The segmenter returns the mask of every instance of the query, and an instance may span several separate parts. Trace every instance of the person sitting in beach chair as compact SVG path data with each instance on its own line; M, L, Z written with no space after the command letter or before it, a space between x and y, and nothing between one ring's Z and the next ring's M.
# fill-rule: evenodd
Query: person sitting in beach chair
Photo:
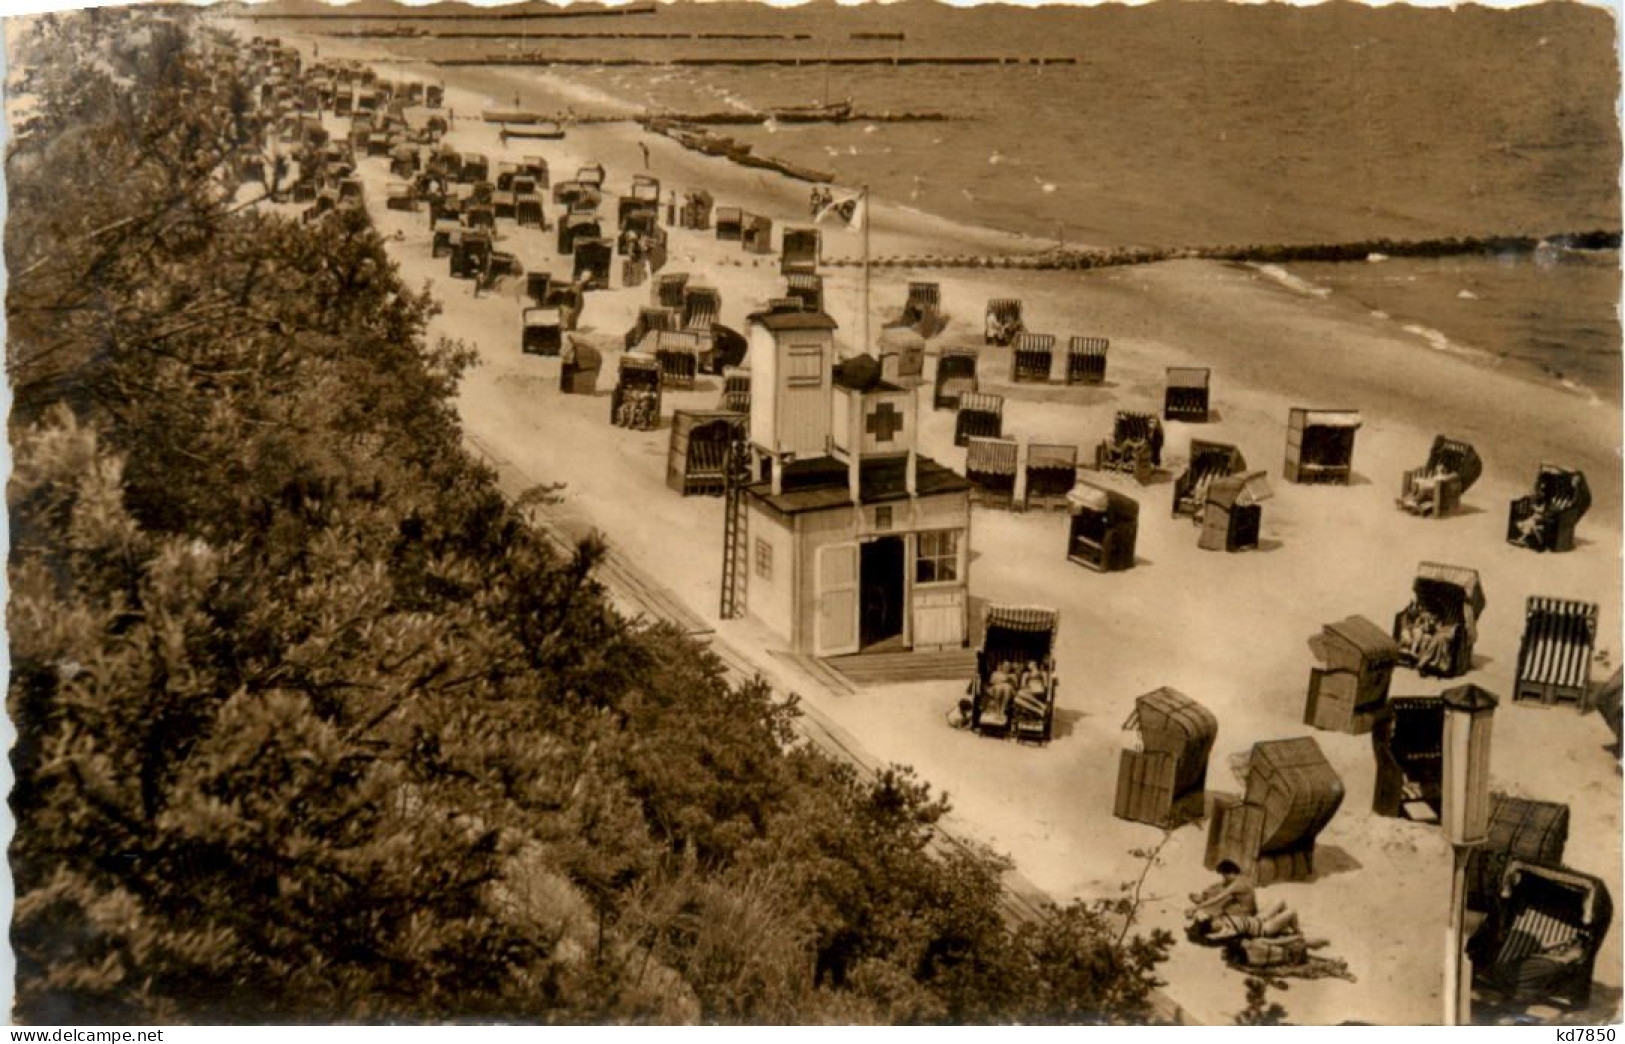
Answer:
M1537 501L1532 504L1530 511L1516 522L1516 535L1513 542L1518 546L1539 550L1546 546L1549 514L1545 504Z
M1582 930L1572 936L1536 949L1521 958L1498 963L1489 975L1496 989L1517 1002L1530 1003L1545 1000L1554 985L1565 980L1588 956L1589 933Z
M1008 723L1018 687L1021 683L1017 665L1003 662L992 673L989 679L988 698L982 712L983 720L1001 726Z
M1251 877L1242 873L1241 868L1231 859L1220 860L1216 868L1222 879L1204 891L1189 895L1193 906L1186 911L1186 917L1196 929L1205 931L1216 918L1229 915L1252 916L1257 915L1256 888Z
M1449 669L1454 629L1444 624L1432 613L1423 608L1402 623L1399 644L1414 660L1418 672L1443 672Z

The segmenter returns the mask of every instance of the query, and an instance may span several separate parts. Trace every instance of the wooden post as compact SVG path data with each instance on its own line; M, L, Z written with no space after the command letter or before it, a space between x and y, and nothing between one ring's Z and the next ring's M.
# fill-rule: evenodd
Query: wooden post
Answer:
M1446 948L1444 964L1443 1026L1458 1026L1463 1024L1464 1013L1470 1012L1470 994L1464 989L1463 970L1466 869L1471 846L1452 845L1453 865L1449 918L1446 934Z
M857 205L862 220L863 266L862 318L863 344L862 351L869 352L875 350L870 335L870 234L871 216L868 212L868 197L869 187L864 184Z

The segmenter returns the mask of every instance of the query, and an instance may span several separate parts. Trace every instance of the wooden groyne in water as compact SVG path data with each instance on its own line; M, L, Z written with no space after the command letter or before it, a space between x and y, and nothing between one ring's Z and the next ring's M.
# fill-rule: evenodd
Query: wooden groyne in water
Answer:
M967 56L770 56L748 57L677 57L657 59L636 58L568 57L533 55L430 59L428 63L440 66L597 66L624 67L705 66L728 67L908 66L1026 66L1075 65L1079 59L1072 57Z

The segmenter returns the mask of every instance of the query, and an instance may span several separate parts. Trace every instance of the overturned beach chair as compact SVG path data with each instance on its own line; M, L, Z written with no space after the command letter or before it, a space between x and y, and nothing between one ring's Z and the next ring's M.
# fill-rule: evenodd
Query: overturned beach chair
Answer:
M1208 486L1200 518L1201 529L1197 546L1204 550L1235 552L1256 549L1259 545L1261 529L1262 503L1272 495L1266 474L1260 471L1247 474L1228 476L1216 479Z
M1077 447L1073 445L1041 444L1029 442L1025 462L1025 495L1023 507L1027 509L1067 509L1068 498L1077 481Z
M1213 802L1204 866L1213 870L1224 859L1234 863L1262 887L1279 881L1303 881L1313 877L1316 838L1337 812L1344 797L1344 784L1312 737L1255 743L1243 764L1244 795L1218 795Z
M1438 434L1435 438L1424 466L1404 473L1398 504L1403 511L1423 517L1444 518L1459 511L1461 499L1482 474L1482 463L1473 445Z
M1191 439L1188 465L1175 480L1173 487L1172 511L1173 517L1189 517L1200 524L1209 485L1215 480L1242 473L1246 470L1246 461L1238 448L1230 444Z
M1095 458L1096 470L1131 474L1142 485L1150 482L1161 464L1164 435L1161 421L1153 414L1119 410L1115 415L1112 432L1109 438L1097 444Z
M1069 339L1064 381L1067 385L1080 384L1102 384L1105 378L1109 340L1103 337L1083 336L1074 336Z
M1209 420L1211 370L1207 368L1189 367L1167 367L1166 372L1164 415L1165 420L1193 423L1205 423Z
M1562 865L1570 830L1570 809L1563 803L1516 797L1491 792L1491 809L1485 842L1472 851L1468 859L1465 903L1467 910L1493 915L1501 903L1501 885L1507 866L1514 860Z
M1514 696L1515 702L1545 706L1570 705L1583 714L1591 709L1591 663L1595 648L1599 606L1595 603L1532 596L1527 601L1525 625L1519 651Z
M1056 339L1053 335L1022 332L1014 338L1010 369L1010 379L1012 383L1030 382L1035 383L1048 383L1052 369Z
M987 345L1001 347L1009 346L1024 329L1022 310L1022 302L1018 299L990 299L986 311L984 340Z
M1208 762L1218 729L1216 715L1195 700L1175 689L1164 687L1136 698L1135 707L1122 729L1139 734L1138 748L1121 751L1113 813L1119 819L1170 828L1203 816Z
M938 359L935 374L933 398L933 408L937 410L956 410L963 394L977 391L977 354L974 349L945 348Z
M1512 502L1509 513L1507 539L1509 543L1536 551L1567 552L1573 550L1577 523L1589 509L1592 497L1583 472L1542 463L1537 474L1533 492Z
M954 442L956 446L965 446L972 437L998 439L1002 437L1003 397L996 395L977 392L966 392L959 397L956 414Z
M1308 646L1322 665L1312 668L1306 697L1304 723L1314 728L1356 735L1371 732L1387 700L1394 666L1398 663L1398 648L1391 636L1363 616L1351 616L1341 621L1324 625L1320 634L1310 639Z
M972 503L991 507L1010 508L1013 504L1018 467L1019 446L1015 441L994 437L971 436L967 441L966 478L971 483L970 498Z
M1070 516L1067 555L1069 561L1098 572L1111 572L1131 569L1135 563L1139 506L1132 498L1080 480L1068 496L1068 508Z

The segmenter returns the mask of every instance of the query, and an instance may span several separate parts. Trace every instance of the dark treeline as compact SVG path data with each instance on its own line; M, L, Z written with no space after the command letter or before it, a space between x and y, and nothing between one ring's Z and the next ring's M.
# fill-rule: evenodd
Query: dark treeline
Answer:
M930 832L947 805L903 769L867 779L792 740L793 711L759 685L729 686L716 659L674 632L621 620L592 579L599 546L553 552L463 450L453 394L473 354L425 335L435 302L403 282L361 209L293 222L252 204L264 188L235 181L229 159L265 132L248 59L185 14L109 9L39 17L13 43L22 109L7 158L8 374L13 386L8 705L18 731L13 795L17 1020L36 1023L549 1021L838 1023L1146 1020L1167 935L1131 935L1122 902L1072 905L1018 925L999 917L1001 859L983 852L931 855Z

